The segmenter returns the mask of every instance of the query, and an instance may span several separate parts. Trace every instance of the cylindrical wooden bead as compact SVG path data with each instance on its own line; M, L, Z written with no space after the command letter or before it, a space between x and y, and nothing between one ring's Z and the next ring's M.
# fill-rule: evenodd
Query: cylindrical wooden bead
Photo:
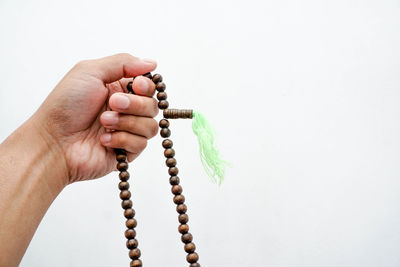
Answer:
M118 154L117 153L116 158L118 162L122 162L126 161L127 157L127 156L122 154Z
M160 102L159 100L158 107L161 109L167 109L169 106L169 104L167 100L161 100Z
M184 250L188 253L193 253L195 251L196 247L194 243L187 243L186 245L185 243Z
M142 267L142 261L140 259L136 259L136 260L131 261L130 266L131 267Z
M179 214L183 214L186 213L187 209L187 206L184 204L179 204L176 209L176 210Z
M196 263L198 261L199 257L197 253L195 252L193 253L191 253L187 255L187 258L186 258L189 263Z
M160 119L159 126L161 128L168 128L169 126L170 125L168 120L164 119L162 119L161 121Z
M180 214L178 217L178 221L182 224L186 224L189 220L189 218L187 214Z
M181 186L179 185L174 185L173 187L172 185L171 192L175 195L179 195L181 194L183 190Z
M160 82L156 84L156 90L160 92L161 92L165 91L166 87L166 85L162 82Z
M128 168L128 163L126 162L118 162L117 167L118 170L121 171L126 171Z
M172 140L168 139L164 139L166 140L163 140L162 145L165 149L170 148L172 148L173 144Z
M159 74L154 74L152 79L155 84L162 82L163 79L161 75Z
M138 247L138 241L135 239L129 239L128 241L127 239L126 245L128 249L133 249Z
M181 238L181 241L186 244L192 242L193 238L192 234L190 233L185 233L187 234L183 234Z
M124 181L121 181L119 184L119 189L122 190L126 190L130 188L128 187L130 187L128 182Z
M193 117L193 110L187 109L166 109L163 111L163 115L165 118L176 119L192 119Z
M120 193L120 198L123 200L129 200L131 196L131 192L128 190L122 190Z
M131 200L123 200L121 204L122 208L125 209L131 208L133 203L132 202Z
M127 229L125 232L125 237L128 239L134 239L136 236L136 231L133 229Z
M166 161L166 165L169 167L175 167L177 163L176 159L174 158L167 158Z
M189 230L189 226L186 224L182 224L178 227L178 231L182 234L184 234L188 233Z
M167 158L171 158L175 156L175 150L171 148L167 148L169 149L165 149L164 154L165 157Z
M167 93L165 92L158 92L157 94L157 98L160 102L162 100L166 100L167 98Z
M130 174L126 171L123 171L119 173L119 177L121 181L126 181L130 178Z
M170 177L169 181L171 185L178 185L180 182L180 180L178 176L174 176Z
M167 128L162 128L160 131L160 135L164 138L166 138L170 136L171 135L171 131Z
M141 255L141 251L137 248L130 250L129 253L129 257L133 260L139 259L139 258Z
M137 226L137 222L136 219L132 218L133 219L128 219L126 222L126 227L130 229L132 229L136 227Z
M135 210L131 208L127 209L124 211L124 214L125 218L130 219L134 217L135 215Z
M185 197L182 195L176 195L173 199L174 203L177 204L183 204L185 201Z

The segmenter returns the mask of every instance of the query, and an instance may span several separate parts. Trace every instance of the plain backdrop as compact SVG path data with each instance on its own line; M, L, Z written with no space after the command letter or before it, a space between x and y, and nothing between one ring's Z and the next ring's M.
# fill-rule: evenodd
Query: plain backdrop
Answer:
M167 85L171 107L201 110L217 129L220 150L232 166L227 171L226 180L220 188L210 182L201 166L190 121L174 121L171 125L181 179L189 210L190 224L202 266L299 267L329 266L363 267L400 267L400 1L341 1L294 0L200 1L183 0L155 1L44 1L0 0L0 140L4 139L34 112L67 71L80 60L101 57L122 52L157 60ZM73 184L65 189L53 203L40 225L20 266L129 266L128 251L125 246L124 221L120 205L117 172L97 180ZM138 221L137 234L145 266L188 266L177 229L178 223L159 138L150 140L147 150L131 166L133 199Z

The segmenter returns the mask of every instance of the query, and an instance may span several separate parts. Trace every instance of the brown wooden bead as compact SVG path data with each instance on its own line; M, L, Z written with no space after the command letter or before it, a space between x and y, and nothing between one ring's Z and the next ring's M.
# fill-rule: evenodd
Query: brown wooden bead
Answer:
M171 135L171 131L167 128L162 128L160 131L160 135L165 138L169 137Z
M128 190L130 186L128 182L124 181L121 181L119 184L119 189L122 190Z
M133 249L138 247L138 241L135 239L129 239L128 241L127 239L126 245L128 249Z
M131 208L133 204L131 200L123 200L121 204L121 205L123 209L127 209Z
M186 245L185 243L184 250L188 253L193 253L195 251L196 247L194 243L187 243Z
M140 259L136 259L136 260L131 261L130 266L131 267L142 267L142 261Z
M128 89L126 90L130 93L133 93L133 91L132 87L133 81L129 81L126 88Z
M169 106L169 102L166 100L161 100L160 102L159 100L158 107L161 109L167 109Z
M174 185L173 187L172 185L171 192L175 195L179 195L181 194L183 190L181 186L179 185Z
M157 94L157 98L160 102L162 100L166 100L167 98L167 93L165 92L158 92Z
M127 209L124 211L124 214L125 218L130 219L134 217L135 215L135 210L131 208Z
M133 229L127 229L125 232L125 237L128 239L134 239L136 236L136 231Z
M116 155L121 154L126 155L126 151L123 149L119 148L115 148L114 151Z
M167 148L169 149L165 149L164 154L165 157L167 158L171 158L175 156L175 150L171 148Z
M170 148L172 148L173 144L172 140L168 139L164 139L166 140L163 140L162 145L165 149Z
M183 214L186 213L187 209L187 206L184 204L179 204L176 209L176 210L179 214Z
M189 263L196 263L198 261L199 257L197 253L196 252L188 254L186 258Z
M186 224L189 220L189 218L187 214L180 214L178 217L178 221L182 224Z
M158 92L162 92L165 91L166 87L166 85L162 82L158 82L156 85L156 89Z
M131 192L128 190L122 190L120 193L120 198L123 200L129 200L131 196Z
M161 121L160 119L159 126L161 128L168 128L170 124L168 120L164 119L162 119Z
M167 158L166 161L166 165L169 167L175 167L177 163L176 159L174 158Z
M133 260L139 259L139 258L141 255L141 251L137 248L130 250L129 253L129 257Z
M152 80L152 75L149 71L148 73L141 75Z
M185 197L182 195L176 195L173 199L174 203L177 204L183 204L185 201Z
M154 74L152 79L155 84L162 82L163 78L160 74Z
M126 162L118 162L117 167L118 170L121 171L126 171L128 168L128 163Z
M132 229L136 227L137 226L137 222L136 219L132 218L133 219L128 219L126 222L126 227L130 229Z
M192 234L190 233L185 233L187 234L183 234L181 238L181 241L186 244L192 242L193 238Z
M179 233L184 234L188 233L189 229L189 226L186 224L181 224L178 228Z
M119 173L119 177L121 181L126 181L130 178L130 174L126 171L123 171Z
M169 181L171 185L178 185L180 182L180 180L178 176L174 176L170 177Z
M121 154L117 154L116 158L118 162L122 162L126 161L127 157L126 155Z
M188 267L201 267L199 263L195 262L197 263L193 263L189 265L191 266Z
M175 176L179 173L179 169L176 167L170 167L168 170L169 175L174 176Z

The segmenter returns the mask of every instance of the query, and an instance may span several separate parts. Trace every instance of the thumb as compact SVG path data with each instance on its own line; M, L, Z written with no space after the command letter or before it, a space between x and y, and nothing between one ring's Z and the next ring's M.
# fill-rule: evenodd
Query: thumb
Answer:
M152 71L156 68L157 64L155 61L147 59L141 59L133 56L127 53L123 53L93 60L87 60L79 63L77 67L85 68L85 72L89 73L103 81L105 83L110 83L121 79L122 78L128 78L144 74Z

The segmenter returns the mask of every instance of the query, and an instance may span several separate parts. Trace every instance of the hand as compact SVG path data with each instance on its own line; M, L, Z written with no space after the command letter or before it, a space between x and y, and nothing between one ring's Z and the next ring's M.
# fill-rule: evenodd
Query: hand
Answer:
M137 76L154 70L157 64L153 61L140 59L127 54L120 54L100 59L83 61L79 63L64 77L30 120L34 121L33 125L43 125L41 134L51 146L58 149L60 159L65 164L67 172L65 179L67 184L77 181L97 178L105 175L115 169L116 163L115 154L112 148L122 148L127 151L128 159L130 162L137 157L146 146L148 139L156 135L158 128L157 122L153 119L158 113L157 102L153 97L155 90L155 85L151 80L142 76L136 78L132 86L136 95L126 93L126 84L133 79L126 78Z

